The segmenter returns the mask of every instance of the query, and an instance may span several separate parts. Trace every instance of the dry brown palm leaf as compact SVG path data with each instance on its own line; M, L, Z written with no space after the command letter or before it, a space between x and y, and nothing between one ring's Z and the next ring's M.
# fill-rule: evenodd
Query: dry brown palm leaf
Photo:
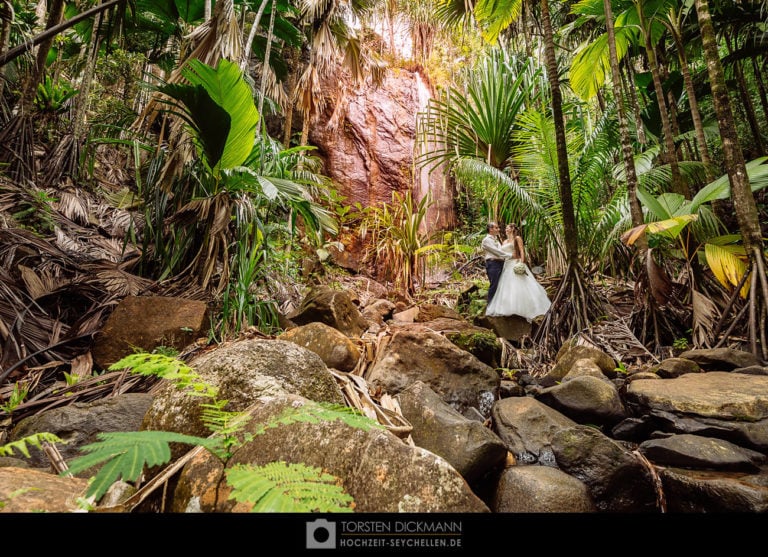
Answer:
M61 277L54 276L47 270L36 271L23 265L18 265L17 268L24 284L28 295L32 300L37 300L57 291L65 285L69 283L69 280L62 280Z
M50 196L58 199L58 201L52 204L53 208L57 210L68 219L83 225L88 225L92 223L89 207L89 200L83 193L78 190L64 190L58 189L49 191Z
M330 370L341 389L349 406L358 410L369 418L378 422L391 432L402 439L407 439L412 431L412 426L402 415L399 410L399 405L386 393L381 396L379 403L372 398L367 382L360 376L331 369Z
M614 316L609 319L603 320L596 323L589 329L580 332L577 338L576 344L596 348L608 354L617 362L638 364L653 363L659 363L659 359L644 346L636 337L627 324L627 318Z
M88 285L105 292L104 301L120 298L131 295L136 296L143 294L153 285L154 281L132 274L124 269L122 265L111 264L105 261L97 264L91 264L84 266L88 273L83 276L79 283Z
M708 348L712 346L715 324L720 317L720 313L716 305L708 298L697 290L693 290L692 305L692 341L695 346Z

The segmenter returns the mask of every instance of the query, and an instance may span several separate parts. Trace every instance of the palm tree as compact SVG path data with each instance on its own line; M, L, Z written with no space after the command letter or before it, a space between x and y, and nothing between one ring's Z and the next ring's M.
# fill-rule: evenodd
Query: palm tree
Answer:
M542 344L544 353L551 354L560 347L565 340L592 324L597 317L605 314L603 301L595 295L588 276L580 265L578 245L579 240L574 209L562 101L559 74L555 52L554 36L549 7L549 0L541 0L541 19L543 31L544 51L550 88L551 100L556 139L558 176L559 184L567 268L559 288L545 317L543 322L534 335L534 342ZM558 319L553 321L553 314L558 315Z
M603 0L606 20L606 28L610 59L610 64L619 122L623 161L624 161L628 198L633 226L638 226L644 222L642 208L637 197L637 176L634 159L634 153L629 132L627 119L624 108L625 104L622 94L621 81L614 29L612 8L610 0ZM641 260L643 251L645 246L641 246Z
M677 51L681 72L683 77L692 120L696 137L696 144L706 170L707 182L712 182L715 178L714 169L706 139L703 122L699 108L698 101L686 53L686 46L683 39L682 28L683 22L692 6L688 4L681 4L677 6L670 6L665 18L659 18L668 30L674 42Z
M659 39L664 28L658 21L657 12L675 3L677 0L660 0L660 3L647 0L628 0L621 4L624 8L619 16L624 24L619 28L621 52L626 53L630 45L639 38L642 42L651 74L662 127L664 151L662 155L671 168L672 190L690 197L690 192L680 173L679 164L669 112L666 102L656 55L655 44ZM607 42L601 37L575 56L571 69L573 87L586 98L595 93L600 85L605 73L604 68L610 65L605 47ZM603 0L583 0L574 7L574 12L594 17L603 10Z
M32 113L38 85L43 80L47 57L52 46L55 35L64 14L65 0L54 0L49 10L44 37L38 41L38 48L31 74L27 78L23 86L17 112L5 126L0 135L0 164L7 163L6 173L20 182L24 182L34 177L35 171L31 163L34 159L32 129ZM13 49L3 54L3 65L27 50Z
M768 359L768 341L765 324L768 317L768 279L766 271L765 249L763 243L759 219L734 121L713 26L709 11L709 4L707 0L695 0L705 57L713 95L713 100L722 139L724 162L729 179L734 207L750 265L750 285L747 322L751 352L764 361Z

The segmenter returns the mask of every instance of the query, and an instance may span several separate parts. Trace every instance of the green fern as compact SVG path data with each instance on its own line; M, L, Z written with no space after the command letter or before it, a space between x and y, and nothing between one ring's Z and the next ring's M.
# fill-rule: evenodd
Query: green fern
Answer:
M153 354L142 352L132 354L123 358L109 367L110 372L128 368L134 373L146 376L153 375L174 382L179 389L188 389L189 394L206 397L215 397L217 393L217 388L201 380L200 376L182 361L176 358L163 354Z
M240 440L237 435L243 431L247 422L251 419L249 415L243 412L233 412L222 410L228 401L224 400L214 400L211 404L201 404L202 412L201 419L206 428L210 430L212 434L221 439L221 447L224 449L219 452L212 451L219 458L224 461L231 456L230 449L243 443L251 440L253 435L245 433Z
M287 408L265 424L260 424L254 433L239 436L251 416L242 412L228 412L223 409L228 401L216 399L217 389L206 383L189 367L179 360L162 354L135 353L122 359L111 366L110 370L130 369L134 373L157 376L172 381L192 395L211 397L211 403L201 405L203 423L214 434L209 439L168 432L150 431L101 433L97 441L80 449L88 454L77 458L70 463L68 473L75 474L97 465L103 464L89 486L86 496L97 502L116 480L136 481L145 468L165 464L171 460L170 443L175 442L202 446L224 462L230 457L232 447L240 446L268 429L299 422L310 423L340 420L347 425L367 431L383 426L354 409L343 405L328 403L310 403L297 407ZM317 469L298 464L289 465L274 463L262 467L238 466L227 472L237 500L255 502L254 511L313 512L351 512L352 498L337 485L338 479Z
M13 442L0 446L0 456L13 456L14 449L29 459L30 455L27 445L31 445L41 449L44 442L65 444L68 442L61 439L54 434L46 432L36 433Z
M353 498L345 492L338 482L338 478L324 472L320 469L302 464L288 464L284 462L272 462L263 466L241 465L233 466L227 473L227 483L233 488L230 498L240 502L254 503L251 512L353 512Z
M268 429L299 422L310 423L318 423L324 421L340 420L347 425L367 431L373 429L384 429L382 425L354 409L349 407L332 403L319 402L307 404L297 408L289 407L268 422L259 426L254 434L262 434Z
M169 443L174 442L203 446L213 452L221 450L221 440L216 438L203 438L164 431L138 431L134 432L115 432L98 434L99 441L82 447L81 450L89 454L74 459L69 465L68 473L76 474L91 467L104 463L89 486L86 496L98 501L106 492L112 483L121 478L125 481L131 482L137 480L146 466L150 467L164 464L170 461L171 455Z

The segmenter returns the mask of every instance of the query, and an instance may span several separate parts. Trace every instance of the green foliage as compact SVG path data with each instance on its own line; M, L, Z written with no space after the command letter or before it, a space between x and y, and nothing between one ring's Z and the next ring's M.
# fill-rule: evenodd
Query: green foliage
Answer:
M115 371L130 368L133 373L146 376L156 376L174 382L178 388L186 390L188 394L213 398L217 395L217 388L201 380L198 374L183 362L175 358L162 354L135 353L121 359L110 366L108 371Z
M40 111L54 113L62 111L65 107L65 102L76 95L78 91L70 86L67 82L61 80L54 82L50 76L45 76L42 82L38 84L35 100L35 105Z
M41 234L46 234L51 232L55 229L56 225L53 218L53 212L51 207L51 203L58 202L57 198L51 196L47 191L33 187L26 191L28 195L21 199L17 205L16 210L12 215L21 227L29 229Z
M294 423L317 423L324 421L340 420L347 425L365 430L384 427L348 406L325 403L311 403L296 407L289 407L266 423L256 425L253 434L243 433L250 416L246 413L224 411L227 401L216 399L217 388L205 384L193 370L181 361L159 354L136 353L126 357L111 366L109 370L128 369L135 373L158 376L171 381L187 393L213 398L212 402L201 405L203 423L212 433L212 437L204 438L169 432L155 431L100 433L97 442L84 446L81 451L90 453L71 461L68 472L74 474L101 464L85 495L97 502L115 480L136 481L145 468L166 464L171 458L170 443L185 443L204 447L224 462L232 456L232 450L271 428ZM232 496L239 501L255 502L254 511L287 511L312 512L349 511L352 500L337 484L337 479L317 469L300 464L273 463L265 466L236 466L226 474L235 489Z
M268 429L299 422L308 423L318 423L324 421L332 421L339 420L349 426L367 431L371 429L383 428L383 426L352 408L346 406L329 403L312 403L296 408L288 408L265 424L259 424L254 434L262 434Z
M371 236L365 259L383 270L387 278L412 295L415 290L415 282L424 275L421 255L430 241L429 237L420 231L428 209L432 202L429 194L416 203L410 190L403 195L395 191L392 195L392 203L379 205L366 208L363 221L360 228L360 234L364 239L370 232Z
M12 391L7 401L0 405L0 409L6 413L10 414L17 407L22 403L29 393L29 386L25 381L20 381L15 383Z
M673 348L680 350L686 350L689 346L689 342L687 338L683 337L679 338L678 338L673 341Z
M61 439L54 434L46 432L37 433L7 444L0 447L0 456L12 456L15 450L29 459L30 455L28 445L31 445L40 449L44 443L61 443L66 445L67 441Z
M182 116L194 130L194 135L204 156L203 161L216 178L223 169L230 169L242 165L252 150L259 116L252 95L250 87L245 81L238 65L225 59L221 60L215 69L196 59L191 59L181 72L190 84L171 84L160 87L160 91L183 103L185 108Z
M263 466L239 465L233 466L226 474L228 484L233 488L230 498L242 502L254 503L251 512L353 512L353 499L337 484L338 480L335 476L325 473L319 468L307 466L303 464L288 464L284 462L273 462Z
M83 446L80 450L90 453L70 461L68 473L75 474L94 466L103 464L88 488L86 496L99 500L114 482L120 479L129 482L138 480L146 466L150 467L166 464L171 458L169 443L176 442L202 446L212 451L218 451L221 447L221 440L217 438L203 438L170 432L156 431L135 431L131 432L104 432L97 435L98 442Z

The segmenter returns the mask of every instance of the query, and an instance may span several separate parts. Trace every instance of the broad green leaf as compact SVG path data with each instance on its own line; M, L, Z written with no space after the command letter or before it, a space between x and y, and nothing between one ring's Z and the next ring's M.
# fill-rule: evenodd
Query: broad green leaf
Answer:
M187 121L190 125L196 137L197 142L203 152L207 164L212 168L216 167L223 155L230 129L231 116L213 100L204 87L199 85L169 84L158 88L160 91L183 103L188 115Z
M691 201L690 212L697 212L699 205L716 200L727 199L731 197L730 181L728 175L724 174L698 191ZM768 157L761 157L746 163L746 168L749 179L752 192L756 192L768 186L768 164L764 164Z
M193 85L202 85L215 103L225 110L231 120L225 145L223 146L221 159L213 167L228 169L241 165L246 159L253 149L256 129L259 120L259 116L254 102L251 88L245 81L238 65L225 59L221 60L215 69L193 58L184 69L183 74Z
M656 197L648 192L643 187L637 187L637 197L646 208L648 208L654 217L659 220L673 217L664 206L660 203Z
M592 99L605 84L606 79L610 77L610 54L607 34L602 34L577 52L571 64L569 78L572 89L581 99L586 101ZM615 29L615 38L617 54L617 59L621 62L637 34L632 28L620 27Z
M478 0L474 9L474 14L476 19L482 28L482 33L485 40L491 44L496 42L501 32L503 31L519 18L522 11L522 0L509 0L502 2L495 0Z

